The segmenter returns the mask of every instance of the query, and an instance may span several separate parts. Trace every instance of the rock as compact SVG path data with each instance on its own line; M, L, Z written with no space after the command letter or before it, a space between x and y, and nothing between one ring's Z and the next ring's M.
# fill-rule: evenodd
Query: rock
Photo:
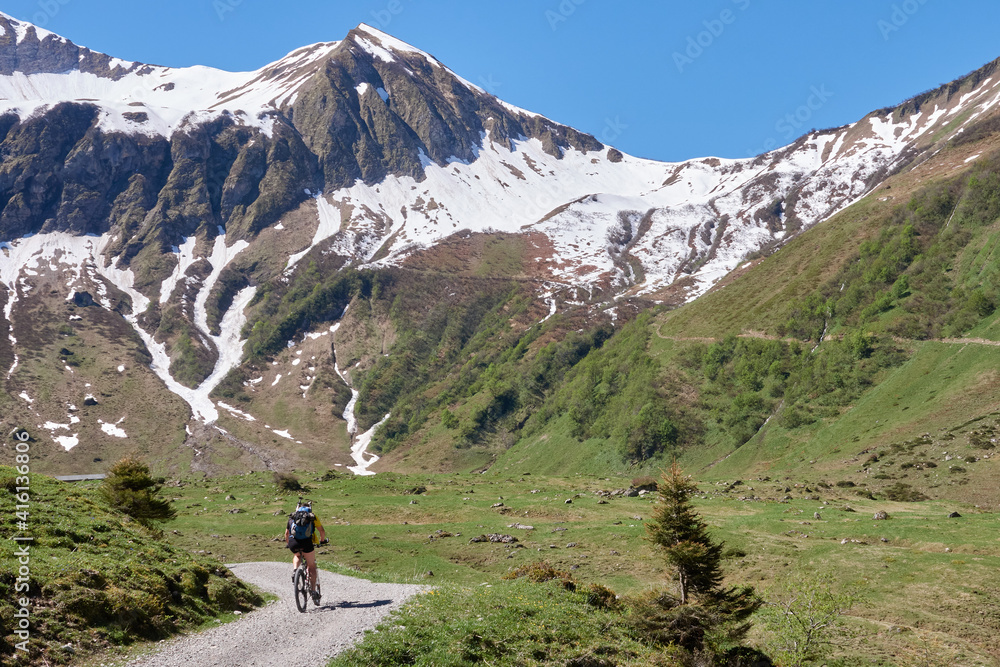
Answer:
M883 511L878 511L874 513L873 518L875 520L888 520L889 516L887 512Z
M572 499L567 499L566 501L565 499L565 504L572 504Z
M284 514L283 510L279 509L277 510L275 510L272 514L272 516L278 516Z
M523 530L534 530L534 527L530 525L526 525L519 523L513 523L508 526L508 528L511 528Z
M244 513L244 510L239 508L235 508L233 509L227 510L227 513L231 514L235 514Z
M491 504L491 508L497 508L504 507L504 503L500 502L499 502L492 505Z
M236 500L236 498L232 495L230 494L225 497L225 500L229 501L232 500Z
M86 307L96 305L92 295L85 291L80 292L74 292L73 297L74 304L79 307Z
M600 500L599 500L597 504L600 505L604 505L609 504L609 501L602 499Z
M93 406L98 405L98 402L94 396L89 393L85 398L83 402L84 406Z
M818 512L814 512L814 519L819 520L821 520L821 514Z
M953 512L948 515L948 518L962 518L961 514L957 512Z
M426 493L427 490L425 486L417 486L406 490L403 493L403 495L420 495Z
M410 505L414 505L418 504L416 500L410 500L409 503Z
M495 543L511 544L516 543L520 540L510 535L494 534L487 534L485 535L481 535L470 539L469 543L482 543L486 542Z
M578 546L578 543L574 542L573 542L566 544L566 548L573 548Z
M428 570L425 574L424 576L430 578L430 577L434 577L434 573L432 571Z

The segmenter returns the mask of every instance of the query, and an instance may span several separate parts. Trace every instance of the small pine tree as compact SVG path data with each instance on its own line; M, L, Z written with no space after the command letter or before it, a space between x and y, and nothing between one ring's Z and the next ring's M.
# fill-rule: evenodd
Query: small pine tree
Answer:
M658 501L651 522L647 523L648 539L661 548L667 560L677 570L680 606L673 609L662 600L655 605L645 605L649 609L660 607L667 612L663 619L647 618L647 623L675 633L684 625L694 647L699 648L709 639L720 646L738 644L750 629L749 618L764 604L752 587L722 587L723 575L721 564L724 543L712 540L707 524L701 520L689 499L697 490L695 483L683 474L675 461L658 486Z
M157 497L162 488L163 479L154 479L151 475L149 467L136 456L128 455L117 462L110 468L109 473L100 487L99 493L109 506L135 519L144 526L151 527L154 521L167 521L176 517L176 511L170 506L170 501Z
M667 560L677 571L681 604L687 604L692 593L709 594L718 589L723 577L721 566L723 544L712 541L708 533L708 527L699 517L690 503L690 497L698 490L694 482L684 476L675 461L658 486L658 502L651 522L647 524L648 539L661 547Z

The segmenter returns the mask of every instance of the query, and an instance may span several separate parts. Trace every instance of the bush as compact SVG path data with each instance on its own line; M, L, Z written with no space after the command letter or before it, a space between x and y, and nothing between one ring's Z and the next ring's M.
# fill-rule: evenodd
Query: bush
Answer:
M504 575L501 579L508 580L513 580L524 577L533 583L541 583L554 580L559 580L562 588L572 591L576 589L576 584L573 580L572 575L564 571L558 570L545 561L539 561L518 567Z
M631 486L640 489L644 489L652 491L657 491L657 481L654 477L647 475L635 477L631 481Z
M599 609L616 609L620 606L617 594L612 590L600 584L590 584L584 591L587 596L587 604Z
M149 467L136 457L129 455L120 460L112 466L107 477L103 482L99 490L100 494L110 507L127 515L145 526L150 527L153 522L170 520L176 517L176 511L170 505L170 501L157 497L162 488L163 478L155 479L151 477Z
M898 482L882 491L886 499L896 502L917 502L929 499L926 495L914 489L908 484Z
M305 490L298 480L294 475L287 473L281 473L275 472L273 478L278 490L290 492L295 491L301 491Z

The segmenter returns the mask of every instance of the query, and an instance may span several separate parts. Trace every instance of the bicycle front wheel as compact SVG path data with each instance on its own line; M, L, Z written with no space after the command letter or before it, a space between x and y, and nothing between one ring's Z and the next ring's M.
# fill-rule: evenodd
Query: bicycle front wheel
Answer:
M309 586L307 572L303 569L298 569L295 574L294 587L295 602L299 612L306 612L309 597Z

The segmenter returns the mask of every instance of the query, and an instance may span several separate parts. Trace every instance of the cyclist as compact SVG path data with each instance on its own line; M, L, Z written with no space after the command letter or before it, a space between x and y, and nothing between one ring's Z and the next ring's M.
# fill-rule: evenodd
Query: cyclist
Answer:
M313 526L310 537L303 539L297 539L293 534L294 515L289 517L287 524L284 538L287 544L287 548L293 552L293 571L292 576L294 582L294 574L300 563L300 557L305 559L311 584L311 594L314 604L318 605L321 595L317 590L318 574L316 563L315 545L321 542L326 543L326 537L325 530L320 521L312 512L310 504L304 504L297 507L295 514L306 513L311 519Z

